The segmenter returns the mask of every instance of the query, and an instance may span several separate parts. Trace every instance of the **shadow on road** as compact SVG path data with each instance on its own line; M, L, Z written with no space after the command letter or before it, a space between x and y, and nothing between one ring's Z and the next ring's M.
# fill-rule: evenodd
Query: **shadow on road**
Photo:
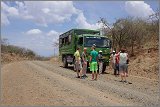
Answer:
M73 70L74 72L74 70L73 66L69 66L66 68L65 69ZM61 66L59 67L63 68L65 67Z
M66 68L65 69L73 70L75 73L74 68L73 66L69 66ZM92 72L88 70L87 69L87 74L91 74ZM104 74L109 74L111 73L105 72L101 73ZM61 66L59 67L63 68L65 67Z

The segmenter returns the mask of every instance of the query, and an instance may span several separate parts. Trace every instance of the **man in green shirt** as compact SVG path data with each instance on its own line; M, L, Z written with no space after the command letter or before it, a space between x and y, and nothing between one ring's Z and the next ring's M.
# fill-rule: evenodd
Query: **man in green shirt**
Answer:
M91 48L92 50L90 54L90 71L92 71L92 80L97 80L97 74L98 76L97 72L98 68L97 64L98 60L98 53L99 52L95 51L95 46L92 46ZM95 78L94 79L94 77L95 77Z

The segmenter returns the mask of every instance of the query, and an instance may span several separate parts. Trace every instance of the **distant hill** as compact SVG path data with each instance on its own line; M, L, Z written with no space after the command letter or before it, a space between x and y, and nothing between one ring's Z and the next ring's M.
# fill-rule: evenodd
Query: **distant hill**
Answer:
M15 61L28 60L49 60L49 58L43 57L36 54L36 53L29 49L27 49L20 47L11 45L1 44L1 60L2 64L11 62Z

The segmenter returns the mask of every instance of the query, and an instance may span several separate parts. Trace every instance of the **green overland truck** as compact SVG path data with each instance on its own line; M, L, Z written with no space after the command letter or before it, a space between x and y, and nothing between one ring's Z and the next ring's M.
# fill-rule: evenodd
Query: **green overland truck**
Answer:
M63 63L63 67L67 68L68 66L68 64L74 64L74 54L78 46L80 49L80 54L82 54L84 48L86 47L87 49L87 59L89 60L90 57L89 57L91 50L91 45L92 47L94 43L96 45L96 49L94 49L98 52L100 50L102 50L104 62L103 65L103 72L105 71L106 67L107 66L109 65L109 61L111 45L111 40L104 36L102 36L100 35L100 31L95 30L83 29L72 29L69 31L64 33L59 36L59 57L62 61ZM89 69L89 62L88 64L87 63Z

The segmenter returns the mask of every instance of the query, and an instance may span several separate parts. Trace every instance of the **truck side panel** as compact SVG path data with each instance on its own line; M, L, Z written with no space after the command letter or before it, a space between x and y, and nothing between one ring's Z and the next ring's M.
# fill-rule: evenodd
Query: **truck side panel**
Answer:
M72 33L67 34L70 35L71 35L71 43L70 44L66 44L60 47L59 50L61 60L63 61L64 56L65 57L67 61L67 63L71 63L70 64L74 61L73 60L75 49L75 36L73 30Z

